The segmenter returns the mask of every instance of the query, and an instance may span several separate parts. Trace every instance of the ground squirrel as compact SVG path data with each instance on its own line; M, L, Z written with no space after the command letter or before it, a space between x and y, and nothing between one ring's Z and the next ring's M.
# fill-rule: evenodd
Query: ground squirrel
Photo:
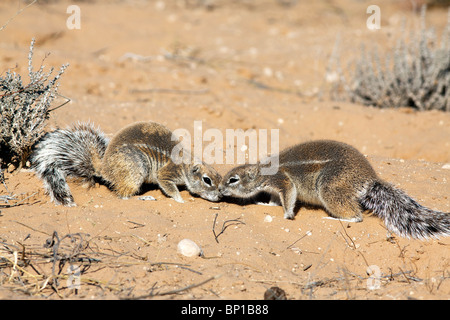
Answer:
M450 235L450 213L439 212L427 208L419 204L405 193L379 178L366 158L352 146L339 142L328 140L319 140L296 145L283 151L279 155L279 171L273 175L261 175L260 171L264 164L243 165L233 169L224 176L219 186L222 195L244 198L252 197L263 191L278 196L284 209L284 218L293 219L295 206L297 199L305 204L320 206L326 210L332 217L359 222L363 219L362 215L363 211L369 210L382 219L388 230L405 237L422 238L445 236Z
M218 201L221 195L218 189L221 177L214 168L204 163L191 158L192 162L186 161L176 164L171 157L172 150L179 142L169 129L160 124L153 122L137 122L120 130L109 142L102 132L91 124L77 124L67 129L60 129L47 133L36 146L31 157L32 168L43 181L45 188L55 203L73 207L75 203L66 181L66 177L78 178L92 185L97 177L104 181L123 199L137 194L144 183L156 183L166 195L178 202L184 202L176 186L183 185L192 193L210 201Z

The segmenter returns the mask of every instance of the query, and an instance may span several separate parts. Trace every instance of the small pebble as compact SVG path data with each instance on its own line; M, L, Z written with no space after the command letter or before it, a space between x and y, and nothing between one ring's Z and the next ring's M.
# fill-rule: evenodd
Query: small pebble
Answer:
M201 256L203 253L200 247L193 241L189 239L183 239L178 243L177 248L178 253L188 257Z
M156 201L156 199L152 196L142 196L138 198L139 200L150 201Z

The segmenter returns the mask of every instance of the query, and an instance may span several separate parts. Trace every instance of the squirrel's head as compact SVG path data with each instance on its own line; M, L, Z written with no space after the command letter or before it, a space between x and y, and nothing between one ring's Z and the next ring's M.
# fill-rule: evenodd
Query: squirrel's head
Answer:
M260 191L258 179L260 175L260 169L258 165L251 165L247 164L234 168L227 173L223 178L219 186L219 190L223 196L227 196L248 197L254 195Z
M221 177L219 173L212 167L204 163L199 163L193 165L188 168L187 173L187 181L186 185L189 191L193 194L200 196L200 197L210 201L217 201L220 199L221 195L218 188L221 181Z

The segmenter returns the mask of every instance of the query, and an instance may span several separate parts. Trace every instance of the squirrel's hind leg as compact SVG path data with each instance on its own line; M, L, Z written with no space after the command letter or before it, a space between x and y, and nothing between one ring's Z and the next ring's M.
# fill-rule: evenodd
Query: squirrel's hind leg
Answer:
M342 220L354 222L361 222L363 219L363 211L360 205L352 191L347 192L344 190L334 189L336 190L323 190L320 197L323 206L326 211L333 217Z
M140 190L148 175L148 171L143 163L142 164L143 159L140 159L139 155L132 152L126 152L125 150L120 153L116 153L104 159L104 164L102 172L102 177L109 183L111 187L119 197L125 199L137 194Z

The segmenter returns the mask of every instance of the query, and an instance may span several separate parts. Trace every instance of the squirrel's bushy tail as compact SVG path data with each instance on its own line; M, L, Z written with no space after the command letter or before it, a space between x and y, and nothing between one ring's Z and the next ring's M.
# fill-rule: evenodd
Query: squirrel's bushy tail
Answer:
M39 141L34 150L31 157L31 167L44 182L44 185L52 200L57 204L62 204L66 206L75 206L74 200L66 181L66 177L81 178L83 181L92 185L94 184L94 177L100 176L100 170L102 159L109 141L101 131L89 123L78 123L67 129L58 129L48 133Z
M432 210L421 205L401 190L396 188L390 184L382 181L377 181L368 187L364 195L360 198L360 202L364 209L368 209L383 220L388 230L404 237L417 239L430 238L437 238L441 236L450 236L450 213L441 212Z

